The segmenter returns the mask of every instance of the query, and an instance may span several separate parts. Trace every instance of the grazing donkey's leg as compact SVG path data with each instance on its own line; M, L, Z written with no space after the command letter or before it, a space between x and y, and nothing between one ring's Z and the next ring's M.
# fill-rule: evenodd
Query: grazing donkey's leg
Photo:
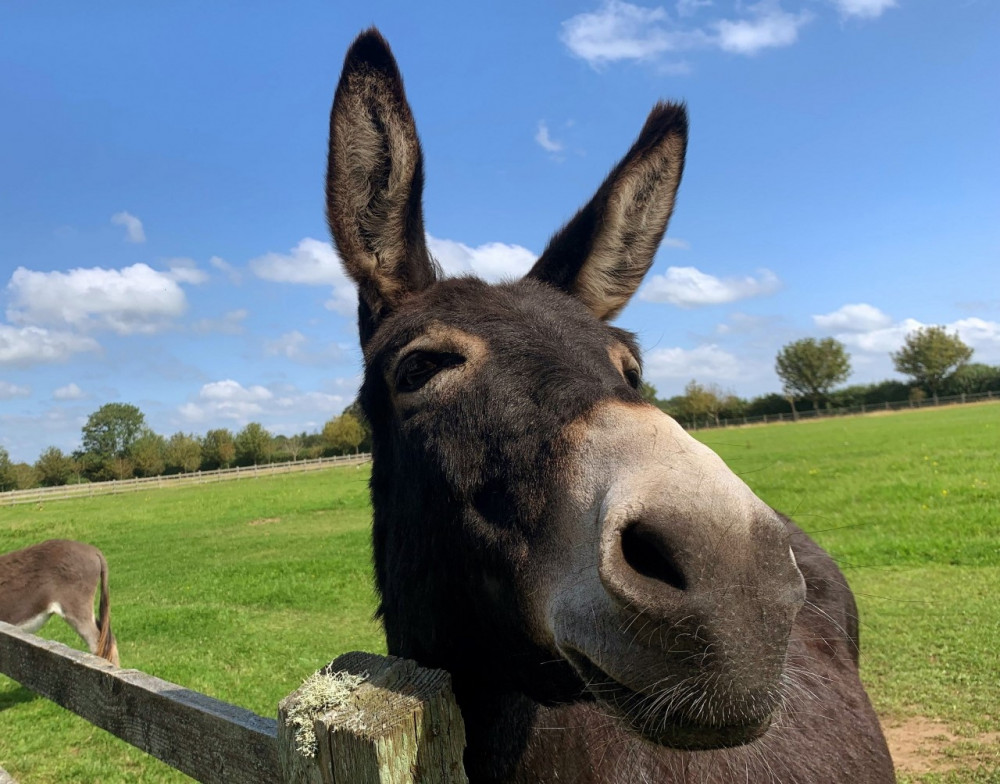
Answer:
M90 563L99 567L98 573L91 576L85 583L91 587L72 594L63 601L60 614L87 644L91 653L107 659L118 667L119 659L116 642L110 626L110 607L108 583L108 570L106 560L101 552L95 548L89 556ZM101 592L98 618L93 613L94 598L99 584Z

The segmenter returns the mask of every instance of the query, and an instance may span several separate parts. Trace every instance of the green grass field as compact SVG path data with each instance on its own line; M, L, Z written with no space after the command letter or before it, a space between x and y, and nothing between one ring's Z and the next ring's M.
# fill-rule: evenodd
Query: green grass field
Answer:
M767 502L792 516L839 560L858 597L863 619L863 675L884 724L918 741L913 761L901 782L1000 782L1000 404L699 432ZM0 552L56 536L88 540L103 549L111 566L112 617L124 664L268 715L305 676L344 650L384 651L380 630L370 617L374 608L368 538L367 468L339 468L321 472L0 509ZM0 676L0 764L24 784L48 782L178 782L191 780ZM81 648L68 626L54 618L41 633Z

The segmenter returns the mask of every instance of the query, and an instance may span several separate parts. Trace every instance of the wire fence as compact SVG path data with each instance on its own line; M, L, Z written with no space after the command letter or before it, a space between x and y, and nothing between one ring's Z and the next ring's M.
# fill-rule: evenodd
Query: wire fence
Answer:
M4 506L102 495L126 493L162 487L176 487L289 473L319 470L336 465L360 465L372 459L370 453L353 454L304 460L169 475L97 482L9 491L0 493L0 506Z
M677 419L686 430L696 430L734 427L752 424L761 424L830 418L841 416L867 414L885 411L895 411L1000 400L1000 393L991 391L979 393L965 393L958 395L918 400L888 401L881 403L863 403L853 406L759 415L723 418L706 417L691 419Z

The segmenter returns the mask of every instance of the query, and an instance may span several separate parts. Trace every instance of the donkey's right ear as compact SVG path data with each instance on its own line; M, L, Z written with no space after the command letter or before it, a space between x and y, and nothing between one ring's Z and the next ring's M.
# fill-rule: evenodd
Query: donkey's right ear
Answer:
M374 27L358 36L348 51L331 110L326 193L327 220L347 274L358 284L362 320L371 319L370 325L362 324L362 336L400 304L407 294L425 288L435 280L435 268L428 251L424 234L421 200L423 183L422 154L412 114L406 99L399 70L386 41Z

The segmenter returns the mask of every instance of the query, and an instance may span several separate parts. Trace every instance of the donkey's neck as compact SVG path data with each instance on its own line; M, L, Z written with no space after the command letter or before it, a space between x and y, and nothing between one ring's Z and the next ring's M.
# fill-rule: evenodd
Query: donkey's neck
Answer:
M627 730L594 701L582 700L556 705L543 705L520 693L474 693L457 686L457 692L466 724L467 742L465 762L470 781L476 784L563 784L568 781L576 784L649 781L683 781L683 772L687 764L682 755L653 745Z

